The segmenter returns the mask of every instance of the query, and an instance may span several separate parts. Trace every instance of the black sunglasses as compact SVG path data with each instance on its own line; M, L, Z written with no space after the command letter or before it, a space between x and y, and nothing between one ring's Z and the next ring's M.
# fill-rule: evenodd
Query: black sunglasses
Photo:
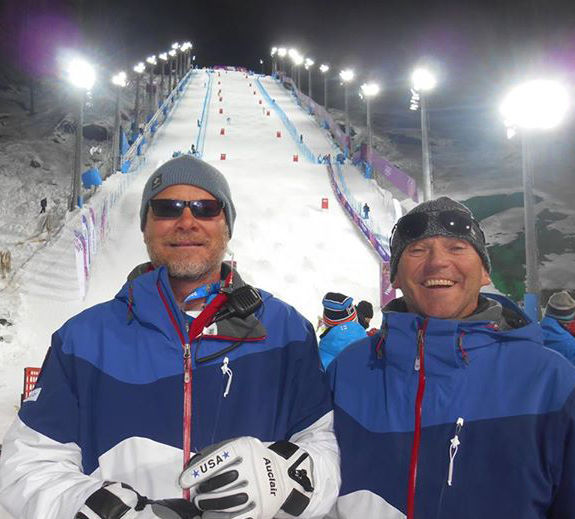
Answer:
M212 218L219 215L224 206L222 201L213 199L193 200L188 201L184 200L168 199L154 199L149 201L154 216L161 218L179 218L184 211L185 207L189 207L194 217L199 218Z
M424 234L428 228L431 217L442 226L446 231L455 235L462 235L464 236L472 234L474 222L476 228L480 233L483 240L485 240L483 233L478 224L472 216L461 211L455 210L448 210L429 213L414 213L403 216L394 227L391 234L391 241L393 241L396 231L400 237L410 240L416 239Z

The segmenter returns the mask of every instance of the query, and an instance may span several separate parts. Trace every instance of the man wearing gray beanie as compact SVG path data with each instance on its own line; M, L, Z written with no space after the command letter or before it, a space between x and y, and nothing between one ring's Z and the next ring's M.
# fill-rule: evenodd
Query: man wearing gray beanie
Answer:
M0 502L17 518L133 519L223 517L266 519L282 516L306 519L326 516L336 499L340 479L338 449L333 429L333 413L328 383L321 366L313 326L293 308L263 290L245 284L232 264L222 261L235 225L236 212L228 183L219 170L196 158L184 155L164 163L148 179L141 198L140 223L151 261L135 269L115 299L87 310L70 320L57 333L33 394L23 403L19 417L5 438L0 463Z
M575 300L567 291L564 290L553 293L547 303L544 317L541 322L545 346L556 351L562 355L573 364L575 364L575 338L570 331L570 325L572 325L575 319Z
M390 273L394 286L404 294L384 307L382 329L372 337L359 340L342 351L328 367L334 399L334 423L341 454L342 485L335 509L337 519L396 517L458 519L507 519L511 517L537 519L565 519L575 517L575 370L564 358L543 347L541 327L505 296L479 292L490 280L491 266L481 225L466 206L447 197L423 202L399 219L391 235ZM564 296L553 310L569 317L575 309Z

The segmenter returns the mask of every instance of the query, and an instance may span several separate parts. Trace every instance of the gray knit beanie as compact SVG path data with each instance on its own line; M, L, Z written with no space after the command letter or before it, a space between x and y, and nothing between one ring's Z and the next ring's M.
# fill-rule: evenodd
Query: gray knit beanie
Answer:
M224 210L229 231L231 237L236 216L236 211L232 200L229 186L224 176L217 169L205 162L189 155L183 155L165 162L153 173L147 181L143 191L140 212L141 228L143 232L146 222L149 201L166 188L173 185L182 184L195 186L205 190L224 203Z
M571 321L575 319L575 301L567 291L560 291L555 293L550 297L545 310L545 315L549 316L561 321Z
M406 246L413 242L423 239L435 236L439 236L454 237L465 240L472 244L480 257L487 272L490 272L491 268L490 260L487 252L484 234L481 229L478 222L474 219L470 210L464 205L447 197L440 197L440 198L424 202L415 207L398 221L398 225L404 217L417 213L426 213L430 216L445 211L460 211L471 217L472 221L471 231L465 234L461 234L447 230L436 218L430 218L424 232L413 238L401 236L399 232L393 232L391 245L390 276L392 283L397 272L398 264L401 256Z

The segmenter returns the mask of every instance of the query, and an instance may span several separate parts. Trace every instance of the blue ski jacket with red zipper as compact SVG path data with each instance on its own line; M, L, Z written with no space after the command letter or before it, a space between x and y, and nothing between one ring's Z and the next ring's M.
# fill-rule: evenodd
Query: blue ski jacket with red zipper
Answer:
M334 396L335 430L341 452L342 485L336 507L339 518L385 519L407 517L417 519L573 519L575 515L575 369L561 356L543 347L541 328L506 298L489 294L489 298L499 302L506 312L518 316L521 326L503 332L488 321L463 321L426 318L411 313L385 312L381 333L355 343L340 354L328 369Z

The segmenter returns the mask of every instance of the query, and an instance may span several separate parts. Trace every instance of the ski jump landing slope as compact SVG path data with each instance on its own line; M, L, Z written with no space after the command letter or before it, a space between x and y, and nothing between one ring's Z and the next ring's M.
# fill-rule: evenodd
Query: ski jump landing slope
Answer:
M379 261L333 198L325 166L292 160L299 147L287 134L281 121L261 97L253 78L239 72L214 72L211 100L209 104L203 158L223 172L229 181L237 211L234 233L229 246L240 273L247 282L271 292L295 307L315 325L322 311L321 300L326 291L338 291L353 296L356 301L366 299L378 306ZM162 126L146 152L146 161L132 175L137 175L113 210L114 225L93 264L87 295L83 301L63 302L52 296L57 290L58 279L68 277L76 271L75 263L62 264L60 247L48 247L23 279L21 312L17 319L17 331L12 343L4 345L0 354L0 440L15 416L22 387L23 366L40 366L53 332L70 317L85 308L112 298L125 281L127 275L135 265L148 259L139 227L140 198L145 181L160 164L171 158L174 151L187 151L196 140L207 84L207 74L202 72L195 75L168 122ZM323 131L313 123L301 127L306 142L316 154L330 152L332 148ZM280 98L277 91L270 93L286 112L308 116L286 95ZM329 199L329 210L321 210L321 200L324 196ZM273 85L270 79L263 86Z

